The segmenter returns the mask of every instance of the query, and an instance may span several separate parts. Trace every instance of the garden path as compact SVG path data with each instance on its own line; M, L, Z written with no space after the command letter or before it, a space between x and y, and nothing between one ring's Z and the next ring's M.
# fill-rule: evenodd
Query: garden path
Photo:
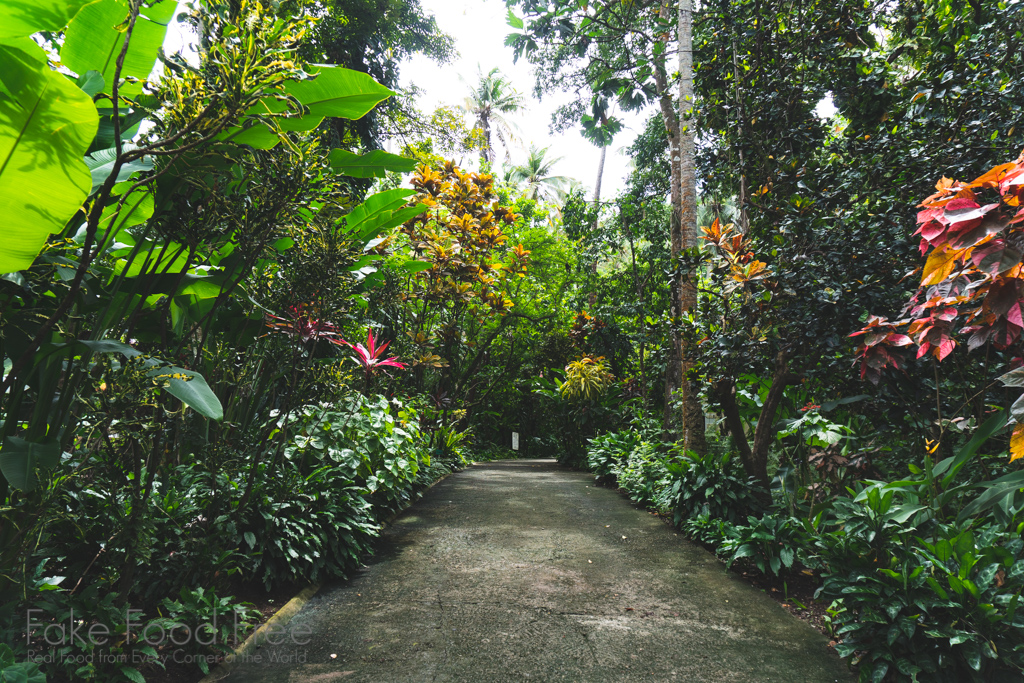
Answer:
M545 681L669 681L817 683L852 680L841 661L829 651L825 638L746 583L732 576L711 554L680 537L660 519L633 506L617 492L594 484L592 475L567 470L548 460L517 460L475 465L438 483L389 527L369 564L349 581L322 588L289 623L290 633L305 644L264 645L227 670L227 682L322 683L444 681L456 682Z

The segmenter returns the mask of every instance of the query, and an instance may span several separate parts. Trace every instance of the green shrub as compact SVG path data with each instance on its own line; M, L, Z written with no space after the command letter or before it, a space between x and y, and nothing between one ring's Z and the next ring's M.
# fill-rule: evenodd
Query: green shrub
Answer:
M38 664L26 662L17 662L15 655L9 646L0 642L0 682L7 683L46 683L46 676L40 670Z
M630 454L640 443L639 437L631 430L611 432L590 439L587 451L587 462L589 470L594 472L598 480L607 481L614 481L618 471Z
M746 475L741 465L728 454L720 455L710 454L702 456L689 451L670 460L665 466L674 480L669 491L667 504L675 511L675 524L680 524L683 520L702 517L727 521L736 525L751 513L761 511L756 495L760 487L753 478Z
M879 484L855 492L855 498L836 500L831 530L819 536L817 552L826 572L820 594L835 601L833 621L842 640L836 650L861 666L860 681L896 681L981 682L1020 681L1024 668L1024 614L1017 608L1024 585L1024 525L1014 527L1015 532L991 524L976 531L958 525L935 522L932 509L921 506L912 492L886 490Z
M523 456L520 451L512 451L509 447L496 444L490 443L475 451L472 455L471 459L479 462L484 462L506 460L517 459Z
M809 544L808 536L799 521L791 518L777 516L769 512L759 517L749 516L747 525L735 526L729 536L724 538L718 553L727 558L728 567L740 560L745 560L753 564L760 571L765 574L779 575L793 567L801 549Z
M671 490L673 479L666 465L665 455L658 450L657 444L650 442L641 442L630 451L624 462L615 469L618 485L625 490L632 500L643 505L653 507L661 512L666 512L671 509Z
M362 494L364 490L352 481L350 472L340 467L324 466L304 477L294 467L279 474L275 480L262 487L240 526L246 549L253 561L249 572L261 580L268 589L273 585L302 581L314 582L344 576L370 548L369 541L379 530L371 504Z
M305 474L325 466L339 469L339 481L345 479L360 488L377 510L378 519L404 507L409 501L420 466L430 461L418 423L419 418L415 411L395 399L390 400L383 396L366 397L354 393L337 409L318 406L306 406L298 411L298 421L289 428L295 436L284 449L285 457Z
M683 519L678 527L690 538L706 545L717 548L734 536L736 527L730 522L720 519L711 518L707 515L698 515Z

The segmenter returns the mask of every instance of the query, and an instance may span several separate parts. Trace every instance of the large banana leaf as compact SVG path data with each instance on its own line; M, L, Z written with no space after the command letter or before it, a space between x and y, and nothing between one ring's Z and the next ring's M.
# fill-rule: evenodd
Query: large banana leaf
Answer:
M104 91L111 94L117 60L123 45L129 12L129 4L123 0L101 0L83 8L69 24L60 54L62 63L81 75L92 69L98 71L104 79ZM177 7L177 0L166 0L146 9L135 24L120 76L123 80L127 75L144 80L151 74L164 40L168 25ZM123 83L119 88L119 94L132 98L141 92L141 83Z
M310 71L315 74L317 78L301 81L293 81L286 83L285 90L309 109L309 114L313 116L359 119L373 109L380 102L396 93L378 83L371 77L364 73L331 65L319 65Z
M0 151L0 214L3 218L3 242L0 248L0 273L22 270L30 266L50 234L61 230L86 199L92 185L90 173L82 158L97 130L98 115L91 99L63 75L49 67L44 53L28 38L14 44L0 45Z
M84 5L96 0L4 0L0 5L0 39L5 41L14 38L27 37L39 31L56 31L64 27Z
M380 102L394 94L391 90L381 85L366 74L340 67L328 66L317 66L315 79L291 82L285 84L285 90L309 109L306 115L294 118L281 118L276 121L284 131L306 131L314 129L326 117L353 119L361 118ZM251 146L258 149L270 149L280 142L278 136L265 124L257 123L251 127L231 129L223 135L222 139ZM251 116L259 116L282 113L287 107L286 103L275 98L267 98L247 113Z
M387 171L410 172L414 170L417 164L416 160L403 157L388 153L381 150L375 150L363 155L358 155L343 149L332 149L329 155L329 160L332 170L338 173L352 177L361 178L384 177Z
M83 159L89 168L92 178L92 186L91 191L95 192L106 180L112 172L117 158L116 147L95 151ZM152 161L145 157L124 164L120 167L116 181L121 182L127 180L135 171L148 171L154 168ZM124 151L135 150L136 146L127 142L123 147Z
M417 193L413 189L395 189L373 194L343 218L346 224L345 231L353 235L362 243L366 243L383 231L401 224L427 210L427 206L422 204L411 207L403 208L408 197Z

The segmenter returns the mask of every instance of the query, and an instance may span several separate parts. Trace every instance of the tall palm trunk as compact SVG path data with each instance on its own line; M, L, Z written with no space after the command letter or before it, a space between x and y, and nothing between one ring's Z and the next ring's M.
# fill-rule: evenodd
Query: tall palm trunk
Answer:
M489 119L485 116L480 116L480 123L483 133L485 142L485 147L481 149L480 156L482 163L486 162L493 165L494 161L494 152L492 142L491 128Z
M694 96L693 87L692 36L692 0L679 0L678 17L678 39L680 134L680 186L681 190L679 240L682 250L698 247L697 204L695 164L695 139L692 123ZM693 364L688 352L687 345L680 332L677 337L680 359L680 379L685 447L700 453L706 452L704 411L697 397L697 390L687 378ZM692 269L685 274L679 273L679 309L682 314L695 308L697 302L696 273Z
M696 246L696 217L695 144L689 117L693 103L692 66L692 0L680 0L678 16L679 74L679 110L675 108L669 88L664 56L655 61L654 77L659 99L659 104L667 132L670 162L670 251L672 271L670 286L671 347L665 376L665 425L670 425L673 398L678 396L682 404L682 435L685 447L700 453L706 452L703 411L696 392L686 377L693 363L688 359L682 328L684 314L696 305L696 290L693 272L683 272L679 261L683 251ZM659 14L666 24L670 18L670 2L663 0ZM669 37L666 32L663 37L666 43Z

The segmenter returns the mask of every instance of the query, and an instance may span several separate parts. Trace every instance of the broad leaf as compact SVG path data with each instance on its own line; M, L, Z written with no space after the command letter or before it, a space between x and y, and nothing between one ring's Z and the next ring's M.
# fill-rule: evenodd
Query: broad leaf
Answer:
M167 391L187 405L206 417L218 421L223 420L223 408L221 402L213 392L202 375L196 372L173 366L165 366L152 369L146 374L157 384L162 384Z
M1020 263L1022 256L1018 250L1008 244L1002 239L996 239L977 248L972 253L972 260L979 269L994 276L1007 271Z
M921 283L923 285L930 285L937 284L948 277L953 269L957 258L963 255L962 251L950 249L934 250L929 256L924 267Z
M307 107L308 111L304 116L277 119L275 123L284 131L307 131L316 128L325 117L353 119L361 118L380 102L395 93L381 85L366 74L340 67L326 66L317 66L315 71L316 77L305 81L291 81L285 84L285 91ZM224 140L251 146L258 149L270 149L279 143L279 136L262 122L248 127L232 129L219 137ZM287 102L269 96L248 112L249 116L280 114L288 108Z
M957 519L964 520L981 513L1000 504L1003 499L1008 496L1016 496L1020 489L1024 487L1024 470L1011 473L993 481L982 484L984 492L964 508L959 515ZM1015 437L1018 430L1024 436L1024 425L1018 425L1014 433Z
M92 98L103 91L105 83L101 74L95 70L90 70L79 77L76 83L80 89Z
M936 464L932 471L933 476L937 478L948 472L942 480L942 488L947 488L952 482L958 472L966 463L970 461L985 442L1004 427L1007 422L1007 416L1005 411L1001 410L988 418L975 432L972 437L954 456L944 459Z
M90 173L82 158L97 130L98 115L91 99L69 79L50 68L42 51L28 38L17 45L0 45L0 82L3 86L0 90L0 214L3 218L3 248L0 252L0 272L5 273L29 268L50 234L61 230L88 196L91 185Z
M0 5L0 41L7 41L11 39L26 37L41 31L57 31L63 28L79 11L84 6L96 0L4 0Z
M409 260L397 264L395 267L399 270L406 272L412 273L425 271L430 269L433 267L433 263L425 261Z
M43 443L32 442L18 437L6 437L0 450L0 469L11 486L23 491L33 491L37 484L36 469L49 470L56 466L60 459L61 449L56 439L50 439Z
M342 149L333 149L328 156L332 170L343 175L359 178L375 178L384 177L387 171L402 172L410 172L414 170L417 164L416 160L395 155L379 150L375 150L363 155L358 155Z
M402 223L428 210L425 205L403 209L407 197L416 194L415 190L407 189L397 189L381 192L371 196L345 216L346 232L353 233L364 243L376 236L381 231Z
M369 112L380 102L396 93L378 83L371 77L364 73L340 67L319 64L315 69L316 78L309 80L288 82L284 89L308 108L311 116L359 119Z
M123 45L129 12L129 4L123 0L101 0L83 8L69 24L60 54L62 63L80 75L94 69L103 76L105 93L112 93L117 61ZM167 31L167 27L177 8L177 0L165 0L151 7L144 8L133 29L130 42L120 74L122 80L128 76L144 80L149 77L155 65ZM133 97L142 91L141 83L122 83L119 87L119 95Z
M1010 452L1011 456L1010 461L1011 463L1024 457L1024 424L1017 424L1011 436L1010 447Z
M122 355L127 358L134 358L140 356L140 352L130 345L114 340L102 339L100 340L75 340L71 342L51 344L44 348L44 352L54 351L58 351L62 349L70 348L80 353L117 353Z
M92 187L91 192L95 192L106 180L113 171L116 159L116 148L111 148L95 151L83 160L89 168L92 178ZM145 157L122 165L119 170L116 182L120 183L126 180L136 171L151 171L154 167L152 161ZM124 151L136 149L134 145L127 144L123 147Z
M1017 387L1024 387L1024 367L1021 367L1004 374L997 378L1004 386Z

